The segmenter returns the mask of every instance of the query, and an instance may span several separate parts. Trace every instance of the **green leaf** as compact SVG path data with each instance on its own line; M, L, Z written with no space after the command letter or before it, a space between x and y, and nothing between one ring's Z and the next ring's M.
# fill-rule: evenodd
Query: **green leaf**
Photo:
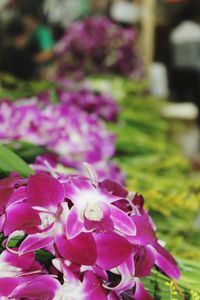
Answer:
M29 167L27 163L22 160L19 156L9 149L1 145L0 146L0 170L4 172L5 173L9 173L15 171L21 175L25 177L27 177L35 172Z

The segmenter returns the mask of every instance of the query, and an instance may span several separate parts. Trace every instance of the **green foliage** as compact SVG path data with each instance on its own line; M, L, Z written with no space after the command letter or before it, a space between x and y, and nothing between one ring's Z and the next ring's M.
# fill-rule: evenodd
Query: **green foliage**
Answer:
M25 177L26 177L33 173L33 171L28 165L25 161L24 161L17 155L11 150L1 145L0 146L0 169L2 173L7 174L11 173L11 172L15 171L21 175Z
M147 289L155 300L198 300L200 296L199 278L200 270L200 263L196 262L187 261L182 259L180 265L182 275L181 279L177 282L178 281L172 281L168 278L155 270L154 269L150 277L146 277L142 279L142 281Z
M22 141L14 141L7 144L6 146L14 152L24 160L29 163L33 163L34 162L36 157L43 154L47 152L47 150L41 146L33 144L29 142L21 140Z
M166 248L178 257L182 272L182 279L178 282L172 282L164 276L160 275L155 271L152 276L144 279L145 284L148 288L154 298L160 300L199 299L200 295L199 281L200 275L200 255L199 251L200 245L199 217L198 213L200 206L200 175L192 170L191 164L183 155L178 147L172 141L169 135L169 125L161 116L160 111L165 102L158 99L154 99L143 92L141 86L119 78L110 79L106 78L103 86L104 79L95 79L90 82L94 83L94 88L100 90L107 89L117 97L122 107L119 121L117 125L113 124L109 125L111 130L117 135L117 154L116 161L122 168L127 175L127 181L128 189L139 192L145 196L146 209L149 210L154 222L157 226L157 234L160 240L166 241Z
M2 74L0 74L0 81L1 85L0 90L0 99L10 99L8 100L14 101L20 98L24 98L33 97L41 92L45 91L46 90L52 90L56 87L55 83L53 83L47 80L29 81L24 81L17 79L10 75Z

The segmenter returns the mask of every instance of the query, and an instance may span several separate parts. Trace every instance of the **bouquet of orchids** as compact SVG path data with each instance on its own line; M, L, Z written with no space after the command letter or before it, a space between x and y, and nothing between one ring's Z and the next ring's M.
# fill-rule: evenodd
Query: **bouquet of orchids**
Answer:
M136 45L137 33L133 28L129 29L124 29L105 17L96 17L96 16L84 20L75 22L59 42L56 48L58 56L58 74L61 78L66 77L66 74L75 74L78 78L86 74L113 73L125 76L142 76L142 66L135 45Z
M102 93L98 93L90 90L88 87L79 87L77 91L75 86L74 88L76 90L67 90L70 89L69 81L65 80L65 83L55 91L55 95L58 100L59 101L68 106L77 108L104 120L104 121L113 122L117 121L120 109L117 101L110 96ZM38 95L38 100L39 102L48 104L51 103L51 92L45 91ZM60 81L57 83L61 85Z
M172 257L160 244L156 237L154 225L150 217L143 207L144 200L141 195L128 192L124 187L114 181L108 180L99 181L93 169L88 167L89 173L88 177L76 175L50 175L42 172L31 175L27 178L23 178L15 174L0 180L0 230L1 234L0 275L0 299L65 300L107 300L127 299L144 300L153 299L141 282L141 278L150 275L152 268L156 267L161 272L174 279L178 279L180 275L176 262Z
M77 106L79 105L72 105L67 94L63 94L62 102L54 104L50 103L47 106L36 98L18 101L11 103L3 100L0 104L0 140L5 143L16 141L26 141L36 145L42 146L55 155L42 157L37 159L34 168L40 170L45 168L43 162L48 161L53 168L59 163L69 168L73 168L82 172L82 161L86 161L93 166L100 177L103 178L107 176L123 182L124 176L117 166L113 163L111 159L115 153L115 135L109 132L104 124L96 113L90 114Z

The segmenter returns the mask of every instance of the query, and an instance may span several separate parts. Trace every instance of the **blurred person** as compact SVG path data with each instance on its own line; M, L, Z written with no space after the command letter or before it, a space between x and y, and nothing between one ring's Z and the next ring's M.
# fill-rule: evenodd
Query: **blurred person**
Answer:
M173 96L175 100L184 101L193 101L197 105L200 111L200 0L191 0L184 8L180 17L179 18L179 23L172 31L170 36L171 50L171 87ZM199 120L199 126L200 124L200 118Z
M0 53L0 71L11 74L20 79L27 80L34 78L35 74L35 65L32 58L32 55L28 46L28 42L29 36L24 23L20 17L15 17L10 20L7 25L4 34L4 41Z
M39 68L44 66L48 64L53 60L54 56L54 44L55 44L53 35L49 26L42 24L38 15L36 11L32 10L34 11L29 11L25 12L25 21L29 35L29 48L31 49L34 61L36 62Z

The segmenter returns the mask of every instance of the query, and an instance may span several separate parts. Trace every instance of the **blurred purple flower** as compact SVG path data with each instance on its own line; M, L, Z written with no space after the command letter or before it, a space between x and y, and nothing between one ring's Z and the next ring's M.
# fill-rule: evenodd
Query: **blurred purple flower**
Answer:
M56 154L54 157L54 166L59 162L65 166L81 170L82 168L82 162L87 162L93 165L101 178L112 177L117 180L123 180L123 174L110 160L115 152L115 136L106 129L105 125L101 122L96 114L89 114L85 112L77 105L72 105L72 100L64 100L61 103L44 105L35 98L27 100L19 101L15 103L11 103L4 101L0 103L0 138L3 142L22 141L26 141L38 145L46 147L50 151ZM43 163L41 159L40 165Z
M0 191L3 201L1 205L0 215L1 233L3 240L3 247L7 247L0 255L0 298L6 297L10 299L36 299L40 300L79 299L87 300L94 299L117 300L127 296L131 299L141 300L146 299L153 299L145 289L140 280L142 277L149 276L154 266L171 278L178 279L180 272L173 257L159 244L156 237L155 228L149 215L143 208L143 199L140 195L129 193L122 185L110 180L99 182L95 172L87 166L90 177L75 175L71 176L61 175L56 179L47 174L40 173L32 175L27 179L22 179L17 176L13 176L0 181ZM13 238L17 239L17 247L11 248ZM41 250L46 254L38 255Z
M125 29L121 27L105 17L96 17L96 16L84 20L75 22L65 34L57 46L57 51L59 58L58 74L61 78L66 76L68 74L74 74L76 78L77 78L85 74L106 73L116 73L124 76L143 75L142 66L136 47L137 34L135 29Z
M85 86L79 87L73 86L73 81L67 80L59 80L57 81L60 86L55 92L57 99L64 104L70 106L68 107L73 107L77 108L102 119L106 121L110 121L113 122L117 121L118 115L120 110L117 101L110 96L96 92L91 90ZM37 96L40 103L48 104L51 103L51 91L45 91L41 93ZM74 84L75 86L75 81Z

